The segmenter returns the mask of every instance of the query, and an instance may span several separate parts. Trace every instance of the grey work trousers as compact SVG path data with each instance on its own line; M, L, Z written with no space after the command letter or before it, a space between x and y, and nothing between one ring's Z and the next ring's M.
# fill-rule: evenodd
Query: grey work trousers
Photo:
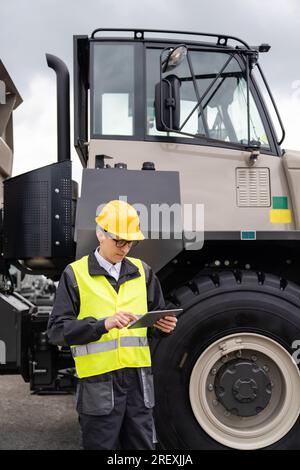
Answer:
M118 449L129 450L154 450L155 432L153 418L154 394L151 368L125 368L119 370L93 377L86 378L79 381L77 388L77 408L82 436L82 445L85 450L114 450Z

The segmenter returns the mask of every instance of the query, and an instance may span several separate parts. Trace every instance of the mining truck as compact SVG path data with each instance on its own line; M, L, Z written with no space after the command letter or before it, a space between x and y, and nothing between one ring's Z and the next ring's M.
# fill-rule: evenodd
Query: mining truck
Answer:
M3 280L0 297L0 374L21 374L33 393L70 393L77 382L69 347L50 345L46 332L49 315L14 290L10 267L15 266L22 274L42 275L56 282L67 264L94 250L97 245L94 219L99 207L112 199L124 198L139 210L145 240L132 250L132 256L139 257L152 266L161 283L168 307L183 308L176 330L166 338L154 340L152 345L153 365L156 394L155 419L159 444L162 449L300 449L300 231L300 152L283 149L285 131L274 99L259 62L270 49L268 44L250 45L235 36L179 31L112 29L99 28L88 35L74 36L74 145L83 168L81 190L72 178L70 146L69 73L64 61L55 56L46 54L48 66L57 74L57 157L54 163L14 177L1 165L4 197L1 234L1 271ZM6 149L1 126L0 152ZM7 105L0 102L1 116ZM14 92L8 89L8 101Z

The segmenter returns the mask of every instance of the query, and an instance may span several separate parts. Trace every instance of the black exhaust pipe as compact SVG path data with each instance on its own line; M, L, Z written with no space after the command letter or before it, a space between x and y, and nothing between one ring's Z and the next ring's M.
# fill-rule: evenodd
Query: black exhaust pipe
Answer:
M58 147L57 156L58 162L70 160L70 95L69 72L67 66L62 60L55 56L50 54L46 54L47 65L55 71L57 79L57 149Z

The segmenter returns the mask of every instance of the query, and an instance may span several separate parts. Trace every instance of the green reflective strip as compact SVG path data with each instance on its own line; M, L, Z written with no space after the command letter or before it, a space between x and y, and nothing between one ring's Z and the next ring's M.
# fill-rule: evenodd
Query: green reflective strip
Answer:
M272 197L272 208L275 209L288 209L288 197L286 196L282 196L280 197Z
M141 337L121 337L120 340L120 346L123 347L131 347L148 346L148 341L147 337L143 336Z
M101 352L104 352L118 348L118 340L116 339L114 340L110 340L97 343L95 343L74 347L71 348L71 349L73 357L84 356L84 355L93 354Z
M256 231L241 231L241 240L256 240Z

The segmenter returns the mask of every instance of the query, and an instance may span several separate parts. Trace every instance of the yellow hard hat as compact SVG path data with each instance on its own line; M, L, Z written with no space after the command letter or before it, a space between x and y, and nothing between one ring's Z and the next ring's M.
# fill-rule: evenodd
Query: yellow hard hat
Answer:
M95 219L96 223L104 230L112 234L116 235L121 239L132 241L137 240L144 240L144 236L140 230L140 226L139 217L135 208L126 202L121 200L112 200L105 205L99 215Z

